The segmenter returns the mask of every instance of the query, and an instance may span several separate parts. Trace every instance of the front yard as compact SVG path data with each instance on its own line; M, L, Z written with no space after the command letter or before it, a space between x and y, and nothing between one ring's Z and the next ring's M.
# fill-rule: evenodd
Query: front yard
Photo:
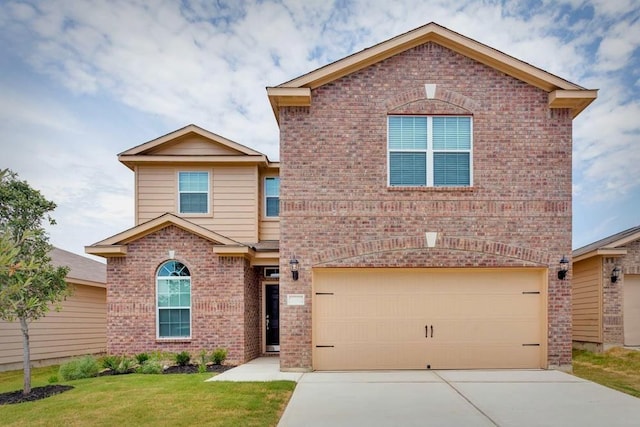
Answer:
M573 373L577 376L595 382L636 397L640 397L640 351L620 348L614 348L602 354L598 354L579 350L574 350L573 355Z
M200 425L215 426L276 426L295 386L293 382L240 383L204 382L211 374L170 374L150 375L136 374L98 377L73 381L61 381L60 384L74 385L74 389L39 401L0 406L0 423L4 426L38 426L63 425L67 427L88 425L97 426L129 425L186 426ZM22 389L22 371L0 372L0 393ZM47 385L47 379L58 373L58 367L34 368L32 387Z

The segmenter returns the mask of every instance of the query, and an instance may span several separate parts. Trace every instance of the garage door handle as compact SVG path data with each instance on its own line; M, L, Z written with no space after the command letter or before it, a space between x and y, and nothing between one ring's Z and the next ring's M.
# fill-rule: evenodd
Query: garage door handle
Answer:
M425 338L428 338L429 337L428 332L428 325L425 325Z
M433 337L433 325L431 325L430 328L431 333L431 337Z

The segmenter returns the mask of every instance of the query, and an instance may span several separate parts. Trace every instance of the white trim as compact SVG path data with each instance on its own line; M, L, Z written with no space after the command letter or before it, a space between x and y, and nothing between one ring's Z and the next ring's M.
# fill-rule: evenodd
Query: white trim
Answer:
M434 99L435 97L436 88L436 84L425 84L425 91L427 99Z
M167 340L171 341L180 340L190 340L192 337L193 328L192 324L193 318L193 293L191 275L188 276L174 276L180 279L180 277L189 279L189 307L168 307L163 309L183 309L188 308L189 312L189 336L160 336L159 331L159 319L160 307L158 301L158 282L159 278L158 273L165 264L169 262L178 262L183 265L188 269L190 274L191 274L191 270L183 263L174 259L168 259L160 264L156 270L154 280L155 278L155 302L154 300L156 314L155 318L156 328L156 340ZM162 276L166 281L166 277L172 277L170 276Z
M262 210L264 219L279 219L279 214L275 216L271 216L267 215L267 188L266 184L268 179L278 179L278 202L280 199L280 179L279 175L265 175L262 180L263 190L263 195L262 200L263 204L263 208ZM273 195L269 197L274 197ZM279 207L278 209L278 214L279 212Z
M266 287L275 285L279 286L279 281L271 279L266 280L262 281L262 294L260 312L259 310L261 322L260 320L261 329L260 331L261 339L261 343L262 353L267 353L266 334Z
M442 188L466 188L473 187L474 183L473 176L473 154L474 148L473 127L474 125L473 116L467 115L418 115L414 114L408 115L393 115L387 115L387 187L408 187L421 188L425 187ZM433 117L468 117L470 120L470 146L468 150L434 150L433 145ZM389 138L389 119L392 117L425 117L427 120L427 140L426 149L395 149L391 150ZM391 185L390 155L393 150L393 152L422 153L426 153L426 185ZM458 185L434 186L434 153L469 153L469 185Z
M194 169L190 170L176 170L176 196L177 198L176 203L177 211L178 215L185 216L185 217L192 216L198 216L211 215L212 196L211 191L212 186L211 183L213 178L211 169ZM182 192L180 190L180 173L207 173L207 195L206 212L181 212L181 205L180 196ZM200 194L203 192L184 192L190 194Z

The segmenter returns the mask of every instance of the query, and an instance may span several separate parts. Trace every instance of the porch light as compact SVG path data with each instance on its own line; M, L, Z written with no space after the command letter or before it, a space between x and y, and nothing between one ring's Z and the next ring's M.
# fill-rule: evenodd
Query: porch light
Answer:
M616 283L620 275L621 271L620 267L616 265L613 269L611 273L611 283Z
M563 255L562 259L559 261L560 265L560 269L558 271L558 279L563 281L566 277L568 269L569 264L569 260Z
M295 254L290 260L289 262L292 275L292 279L295 281L298 280L299 274L298 276L299 261L295 258Z

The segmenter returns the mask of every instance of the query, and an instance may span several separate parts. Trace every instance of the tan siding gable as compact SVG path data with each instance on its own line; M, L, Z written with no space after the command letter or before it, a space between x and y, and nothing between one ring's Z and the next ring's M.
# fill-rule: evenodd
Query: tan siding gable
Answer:
M150 151L147 155L191 155L195 156L210 155L238 155L243 154L236 150L218 143L199 135L192 133L177 139L170 144L164 144L155 149Z
M573 334L572 338L574 341L597 342L602 343L602 288L601 265L601 257L594 257L587 260L575 263L573 268L572 291L572 304Z
M30 345L32 361L37 361L85 354L106 352L106 289L98 287L81 285L75 285L73 295L63 302L63 309L58 312L52 310L44 317L30 324ZM0 321L0 371L5 364L14 364L22 362L22 337L18 321L10 322Z

